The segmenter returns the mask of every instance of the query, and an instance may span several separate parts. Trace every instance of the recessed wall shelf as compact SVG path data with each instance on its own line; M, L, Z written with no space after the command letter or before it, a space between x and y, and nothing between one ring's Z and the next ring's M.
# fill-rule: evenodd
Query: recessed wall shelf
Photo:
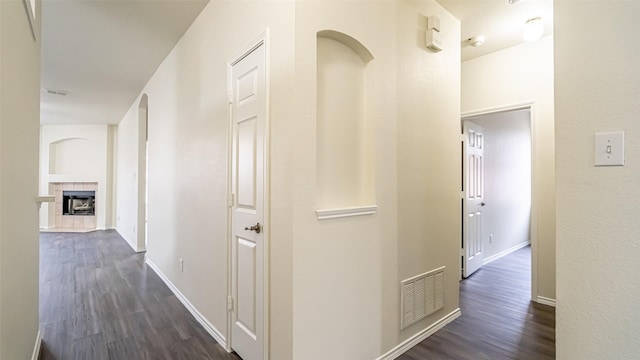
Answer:
M318 219L372 214L376 210L368 206L362 207L361 204L375 204L375 110L378 102L373 97L375 86L375 63L373 55L360 41L346 34L331 30L317 32L316 118L316 208L337 210L318 210Z
M348 217L357 216L368 215L372 215L377 212L378 206L376 205L370 205L368 206L364 206L354 207L335 209L330 209L316 210L316 215L319 221L320 220Z

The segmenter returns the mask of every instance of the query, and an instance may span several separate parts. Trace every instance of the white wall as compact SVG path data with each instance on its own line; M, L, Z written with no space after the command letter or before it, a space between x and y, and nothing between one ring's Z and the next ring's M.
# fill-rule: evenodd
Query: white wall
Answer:
M531 207L531 147L530 110L518 110L478 116L469 120L483 127L484 131L484 178L485 202L482 233L483 251L485 262L530 242L529 238Z
M383 277L384 302L381 311L384 315L394 308L399 308L399 285L400 281L445 265L445 308L418 323L401 331L397 330L397 321L383 322L383 350L391 344L402 342L459 308L459 249L461 234L460 199L461 177L461 150L459 145L460 83L460 22L434 1L404 1L399 3L396 18L396 76L397 156L394 163L397 168L397 230L397 262L398 272L393 282ZM426 17L430 15L440 16L444 48L441 53L432 53L424 47L425 41ZM385 263L388 249L383 247L381 273L386 273L390 263ZM392 183L382 183L377 191L388 191ZM388 240L385 235L382 240L387 244ZM392 171L393 167L380 171ZM381 146L381 152L387 150Z
M47 125L41 126L40 137L40 194L50 194L49 183L98 182L98 189L96 193L96 224L98 229L113 228L112 212L113 204L112 191L113 193L112 179L113 145L112 132L109 125ZM43 205L40 211L40 228L54 228L55 224L52 215L54 211L53 204L49 205ZM51 154L53 143L58 149L55 154ZM57 163L52 165L51 161Z
M147 100L143 95L137 100L124 117L125 121L121 121L117 129L118 137L116 143L116 161L117 165L116 186L116 205L115 209L116 229L120 234L130 245L135 251L146 251L145 221L146 215L145 211L146 161L146 115Z
M38 280L39 268L38 213L35 199L38 194L38 149L40 82L40 42L33 39L26 15L24 4L20 1L0 1L0 233L0 359L31 359L38 337ZM40 18L40 3L38 0L35 28L39 40Z
M553 39L550 35L535 42L527 43L463 62L462 67L462 114L502 108L534 101L532 132L533 143L532 224L532 235L533 259L532 270L537 274L537 284L532 283L534 300L552 301L556 298L555 271L555 161L554 138Z
M270 221L265 225L271 240L270 261L270 359L376 358L458 309L458 274L460 227L460 149L459 145L460 73L459 22L434 1L414 2L340 2L213 2L208 5L142 91L149 99L149 192L147 256L225 338L227 325L227 139L228 135L227 62L262 31L269 26ZM380 210L374 215L326 221L316 220L316 92L316 32L329 29L343 32L363 43L375 57L374 105L375 143L375 198ZM399 331L399 290L400 280L446 265L445 308L405 330ZM129 189L135 193L138 104L137 99L118 127L118 227L127 237L128 226L135 223L135 196L120 197ZM446 51L435 54L423 47L427 15L441 16ZM184 258L184 273L179 270L179 258Z
M333 358L372 359L379 355L382 349L381 325L383 321L382 304L384 300L382 288L383 240L385 232L392 232L395 227L395 194L375 192L373 197L379 207L378 214L350 218L318 220L313 211L323 204L319 201L318 171L322 170L318 158L322 143L317 143L318 100L316 75L317 33L324 30L339 31L359 41L374 57L367 65L367 77L371 76L376 84L386 79L393 79L395 62L394 42L395 8L394 3L346 2L299 2L296 7L296 91L294 101L299 121L293 124L287 139L295 150L291 157L294 183L291 189L294 201L292 218L293 236L293 359L328 359ZM392 110L379 105L373 114L365 117L365 121L374 123L376 128L380 126L384 114L389 122L381 125L395 131L395 115ZM388 160L380 162L380 155L375 153L376 185L389 184L387 176L395 178L395 174L387 173L380 178L380 171L388 167ZM368 92L367 97L377 103L388 94L388 100L395 98L394 90L378 87ZM396 151L395 138L390 136L376 139L374 148L386 148L391 158ZM395 261L395 234L389 238L394 250L388 253L389 261ZM387 274L395 279L397 268L394 263Z
M138 124L138 117L139 101L136 101L119 124L117 130L117 139L116 162L117 166L116 185L116 230L129 244L135 251L144 251L145 247L140 247L137 240L139 228L138 221L138 216L139 202L138 179L141 175L138 166L139 153L138 142L139 131Z
M364 2L299 2L296 7L296 93L297 115L286 139L293 152L291 158L294 171L293 204L294 359L371 359L385 353L458 308L458 262L460 231L460 164L459 125L460 73L459 22L434 1ZM358 40L370 51L374 58L367 66L368 76L372 75L373 90L368 96L374 105L371 114L375 131L373 160L375 169L374 198L379 209L375 215L318 221L313 212L316 207L316 98L316 33L322 29L342 32ZM446 265L445 308L400 332L400 281L436 268ZM439 54L425 49L424 33L427 15L439 15L446 49Z
M223 337L227 338L227 140L228 134L227 63L251 41L268 28L270 32L268 59L269 63L271 132L284 134L293 118L291 114L293 91L293 2L222 2L212 1L206 7L172 52L164 61L142 91L148 95L149 117L149 179L147 256L208 320ZM288 169L289 145L280 141L274 134L271 157L272 170L271 203L272 222L285 225L266 227L274 241L271 253L271 328L270 351L272 359L291 359L291 238L287 233L290 226L290 191L288 185L292 170ZM136 181L138 175L138 110L140 99L137 99L119 125L117 145L118 231L133 243L138 205ZM179 271L179 258L184 259L184 272Z
M637 217L640 210L640 127L638 101L640 97L640 54L635 36L640 30L636 15L640 13L640 2L631 1L581 2L555 2L555 66L557 178L557 230L558 302L556 322L557 359L635 359L640 352L640 310L638 303L640 288L638 279L640 246L640 222ZM625 130L625 167L594 167L594 132ZM600 29L585 36L584 30L594 24Z

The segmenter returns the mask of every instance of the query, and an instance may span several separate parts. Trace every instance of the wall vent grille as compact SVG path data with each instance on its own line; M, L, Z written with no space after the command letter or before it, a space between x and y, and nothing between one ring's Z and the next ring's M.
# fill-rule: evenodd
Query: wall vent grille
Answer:
M46 92L53 95L67 96L70 93L67 91L63 90L45 89Z
M444 272L445 266L423 274L401 281L401 330L437 311L444 307Z

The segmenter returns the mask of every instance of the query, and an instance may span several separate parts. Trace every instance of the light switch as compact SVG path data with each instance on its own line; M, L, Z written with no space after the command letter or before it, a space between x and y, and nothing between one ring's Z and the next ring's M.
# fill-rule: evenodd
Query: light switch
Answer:
M624 132L622 131L615 132L595 133L595 166L624 166Z

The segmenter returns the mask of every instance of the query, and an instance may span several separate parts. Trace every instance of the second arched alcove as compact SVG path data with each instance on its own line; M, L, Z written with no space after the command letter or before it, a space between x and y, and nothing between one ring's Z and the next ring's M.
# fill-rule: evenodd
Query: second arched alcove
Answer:
M138 154L137 171L138 175L137 180L137 230L137 250L146 249L148 212L147 213L149 176L148 175L148 148L149 108L149 99L146 93L141 97L138 107Z
M374 135L374 128L372 92L373 76L372 65L374 58L369 50L361 42L346 34L330 30L317 32L317 115L316 134L317 154L316 165L318 218L368 214L375 212Z

